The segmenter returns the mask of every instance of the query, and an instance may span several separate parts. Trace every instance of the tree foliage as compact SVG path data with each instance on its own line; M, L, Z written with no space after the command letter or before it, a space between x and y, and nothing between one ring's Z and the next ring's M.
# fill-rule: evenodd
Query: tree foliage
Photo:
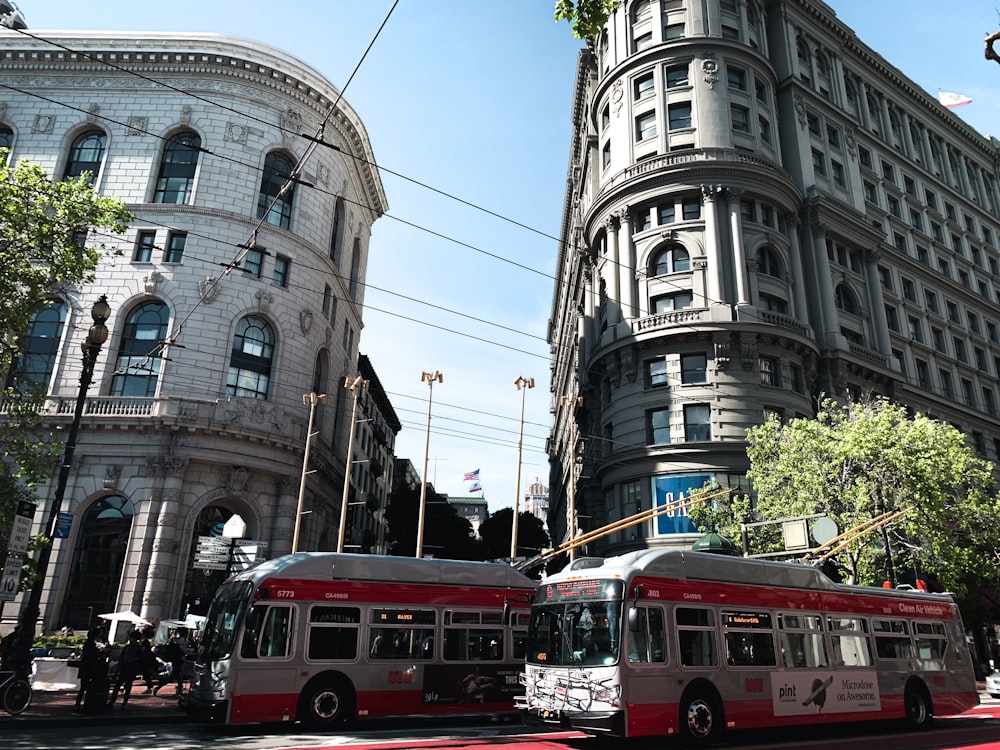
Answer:
M426 498L423 541L423 552L438 558L464 560L485 560L481 544L474 538L471 524L467 519L460 516L444 495L428 492ZM405 486L391 494L386 514L390 544L390 555L412 557L416 552L417 531L419 522L420 487L410 488Z
M568 0L556 0L554 16L557 21L565 20L571 23L574 36L583 39L588 39L597 36L607 21L610 15L620 3L621 0Z
M945 588L960 594L969 574L995 575L1000 537L1000 505L993 491L992 464L978 457L962 433L950 425L921 415L909 416L904 408L882 398L841 405L826 400L815 419L796 419L783 426L776 418L748 431L749 478L757 495L753 508L748 497L735 497L708 507L692 507L691 514L699 525L739 539L741 520L772 519L823 514L834 520L842 533L887 512L906 511L882 529L864 535L848 544L833 560L851 583L878 584L885 578L888 561L883 538L888 537L893 567L901 579L932 578ZM754 553L781 550L779 525L751 528L750 548Z
M479 533L484 542L487 559L510 559L513 508L504 508L494 513L480 525ZM530 512L523 511L518 514L517 549L519 557L532 557L549 545L549 538L541 520Z
M84 176L74 180L58 182L50 180L40 166L23 161L12 167L6 163L7 151L0 148L0 317L5 335L0 340L0 370L4 375L5 424L0 436L0 447L7 469L30 487L45 479L52 470L52 451L45 451L46 436L39 431L39 411L46 395L44 388L16 382L16 373L9 378L21 353L32 316L55 294L68 287L92 280L101 257L109 250L105 244L91 242L90 228L121 234L125 232L132 217L120 200L97 195Z

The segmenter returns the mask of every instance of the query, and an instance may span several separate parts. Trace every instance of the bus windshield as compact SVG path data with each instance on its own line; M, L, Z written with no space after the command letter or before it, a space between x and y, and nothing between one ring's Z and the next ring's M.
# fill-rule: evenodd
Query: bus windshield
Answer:
M621 596L612 599L575 600L550 594L546 600L534 606L529 626L527 662L550 666L610 665L616 663L619 655L621 638L620 629L622 602ZM602 593L614 595L613 584ZM621 583L616 585L620 594Z
M210 606L206 620L199 650L199 658L203 661L208 661L229 658L233 650L237 628L249 601L252 585L249 581L232 581L220 586Z

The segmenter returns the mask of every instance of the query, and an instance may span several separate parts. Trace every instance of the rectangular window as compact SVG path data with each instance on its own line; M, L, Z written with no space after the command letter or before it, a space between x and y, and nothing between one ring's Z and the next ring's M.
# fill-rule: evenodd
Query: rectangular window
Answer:
M652 445L670 443L669 413L669 409L659 409L648 412L647 417L647 421L648 443Z
M749 132L750 128L749 121L749 109L738 105L731 105L731 112L732 129L741 132Z
M698 220L701 216L701 201L696 198L687 198L682 200L682 218L685 220Z
M669 24L664 27L664 40L667 41L684 38L684 23L678 23L676 24Z
M842 164L832 159L831 166L832 177L835 184L841 187L846 187L846 180L844 168Z
M652 32L650 31L643 34L636 36L634 42L634 50L638 52L651 46L652 44Z
M895 182L895 175L893 166L889 163L885 161L882 161L882 167L883 175L884 179L891 182Z
M825 155L820 151L816 149L812 149L812 163L816 174L825 176L826 172Z
M693 301L693 294L689 291L683 291L657 297L652 299L654 311L653 309L654 314L664 313L676 310L686 309L692 307Z
M156 236L156 232L151 230L142 230L138 232L133 259L136 262L151 262L152 256L152 252L155 246Z
M672 203L666 204L658 206L658 223L661 225L670 224L675 221L675 205Z
M703 383L707 382L707 356L701 352L694 354L683 354L680 359L681 363L681 380L683 384Z
M683 87L689 85L689 65L679 65L677 66L671 66L666 69L666 84L667 88Z
M168 234L167 248L165 248L163 261L167 263L181 263L186 242L186 233L176 232L172 232Z
M706 404L690 404L683 407L684 418L685 440L691 442L707 441L711 439L710 421L710 406Z
M276 256L272 278L272 282L274 286L283 287L287 287L289 282L290 270L290 259L280 255Z
M662 662L666 660L666 652L664 647L666 635L663 613L661 609L653 607L638 607L637 611L638 617L638 629L628 631L629 644L628 655L629 663L645 663ZM593 636L598 653L606 651L610 653L612 649L601 648L597 643L597 628Z
M738 68L731 67L727 67L727 79L729 88L743 91L747 91L747 82L746 71Z
M770 123L762 117L758 117L759 127L759 132L761 141L770 144L771 142L771 138Z
M760 378L762 384L777 387L781 387L781 380L780 363L777 358L767 357L759 357Z
M610 141L603 146L602 151L602 155L601 159L602 169L606 169L609 167L611 158L611 145Z
M252 249L247 251L242 263L242 270L248 275L254 278L260 278L262 273L264 254L260 249Z
M722 611L721 616L725 629L725 639L727 663L735 667L772 667L776 665L776 658L770 614L755 612L730 612Z
M684 607L676 607L675 612L676 628L679 647L679 660L682 667L717 667L718 660L715 637L714 612L710 610Z
M675 130L692 127L692 110L690 102L679 102L677 103L668 105L668 112L669 130Z
M866 620L859 618L832 617L827 620L833 656L834 665L845 667L869 667L873 664Z
M639 141L655 137L657 133L656 126L656 111L639 115L636 119L636 139Z
M918 343L923 343L922 328L921 322L918 317L909 316L908 320L910 331L910 335L912 340Z
M906 299L914 302L916 301L915 286L914 282L908 278L902 277L902 284L903 294Z
M667 363L665 358L661 358L652 360L647 363L647 385L651 387L656 387L663 386L668 384Z
M371 609L372 623L369 633L368 653L370 659L429 660L434 659L434 634L435 612L420 610L378 609Z
M638 100L654 93L654 76L651 71L635 80L634 87L634 98Z
M357 658L360 617L360 609L350 607L335 607L315 606L310 610L307 652L307 660L340 660L349 661Z

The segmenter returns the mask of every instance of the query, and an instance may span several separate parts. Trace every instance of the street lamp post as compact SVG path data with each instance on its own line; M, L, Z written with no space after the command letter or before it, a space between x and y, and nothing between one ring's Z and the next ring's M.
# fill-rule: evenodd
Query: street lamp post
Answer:
M352 379L347 377L343 387L353 392L353 402L346 462L342 504L340 516L337 553L343 552L346 532L347 513L353 456L354 435L356 427L356 416L359 392L361 390L367 390L369 386L369 381L364 379L360 375Z
M25 678L30 670L30 651L34 636L34 629L39 617L41 596L51 555L51 550L74 456L78 433L97 358L109 334L105 324L112 313L105 295L101 295L91 308L93 324L89 329L86 339L81 343L83 368L73 418L66 438L63 459L60 465L55 491L44 530L48 542L41 548L36 564L36 580L19 612L18 633L12 645L11 653L7 658L8 665Z
M516 477L515 496L513 511L511 547L511 562L513 563L517 556L517 541L519 506L520 492L523 434L526 391L534 387L534 379L520 376L514 382L517 389L522 392L522 398L518 445Z
M317 395L314 391L303 395L303 403L310 405L309 417L304 451L304 455L297 504L291 553L297 553L300 539L301 523L303 513L306 484L307 477L309 473L308 468L316 405L325 403L326 394Z
M443 383L443 374L436 370L432 373L428 372L422 372L421 381L427 383L429 388L423 471L421 479L421 488L415 557L419 559L423 553L423 538L425 518L428 461L429 457L429 444L433 385L435 381Z

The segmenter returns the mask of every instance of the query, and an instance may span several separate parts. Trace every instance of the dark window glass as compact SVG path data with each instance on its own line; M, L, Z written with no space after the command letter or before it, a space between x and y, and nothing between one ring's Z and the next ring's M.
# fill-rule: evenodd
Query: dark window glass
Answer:
M106 143L106 135L100 131L89 131L76 138L71 147L64 177L66 180L78 178L88 172L87 183L93 184L102 166Z
M257 218L263 218L267 223L287 229L290 225L295 183L289 181L294 165L289 158L278 152L273 152L266 155L258 199ZM287 189L282 192L287 182Z
M36 312L31 319L27 333L24 339L24 348L14 368L10 385L18 389L37 388L47 388L53 371L62 336L66 313L64 302L55 300Z
M138 306L127 317L116 362L116 370L112 383L112 395L119 396L151 397L155 396L161 365L162 344L168 335L169 310L163 302L151 301Z
M152 258L152 252L155 246L156 236L156 232L151 230L147 231L143 230L138 232L133 259L136 262L150 262Z
M193 133L181 133L170 138L164 148L153 200L154 203L183 204L189 200L193 186L201 144L200 137Z
M267 398L271 373L274 345L274 335L270 325L259 317L249 316L239 320L234 338L227 382L227 395L263 399Z

